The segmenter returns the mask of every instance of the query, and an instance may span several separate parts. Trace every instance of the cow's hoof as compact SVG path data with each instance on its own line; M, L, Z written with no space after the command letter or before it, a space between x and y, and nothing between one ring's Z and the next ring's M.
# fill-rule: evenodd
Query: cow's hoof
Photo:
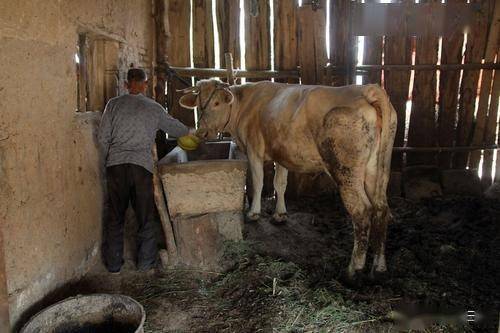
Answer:
M247 212L246 218L248 222L255 222L259 220L260 218L260 214L256 213L253 213L249 212L248 214Z
M370 273L369 278L369 282L372 284L383 285L388 278L388 275L387 271L378 271L372 270Z
M277 225L281 225L285 224L288 218L288 214L286 213L277 213L273 214L271 221L272 224Z
M360 289L363 285L365 281L364 275L362 271L360 269L359 271L355 271L354 274L350 274L347 271L342 275L341 280L343 284L351 288L356 289Z

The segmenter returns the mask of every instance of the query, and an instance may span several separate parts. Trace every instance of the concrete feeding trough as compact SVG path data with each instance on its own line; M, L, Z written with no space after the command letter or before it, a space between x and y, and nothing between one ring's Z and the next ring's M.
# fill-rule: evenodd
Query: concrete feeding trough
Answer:
M47 308L31 318L29 322L21 329L20 333L85 333L89 332L96 333L143 333L143 327L145 319L145 312L141 304L128 296L120 295L96 294L94 295L78 296L66 299Z
M235 160L235 145L229 142L213 142L203 144L197 151L185 152L177 148L159 162L159 172L167 200L167 204L177 245L177 249L180 263L187 266L207 270L222 270L220 259L222 253L224 240L242 240L243 211L244 207L247 160Z

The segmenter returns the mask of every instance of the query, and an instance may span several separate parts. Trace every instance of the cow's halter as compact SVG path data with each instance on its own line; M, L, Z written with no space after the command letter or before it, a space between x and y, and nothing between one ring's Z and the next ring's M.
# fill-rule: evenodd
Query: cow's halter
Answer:
M200 103L199 110L200 108L200 117L198 118L198 122L200 122L205 113L206 109L206 108L211 101L214 96L216 92L216 91L221 90L227 91L231 93L228 88L223 85L219 84L217 84L213 91L211 93L209 97L205 102L204 104L202 103L201 96L201 91L198 96ZM224 131L227 126L228 125L231 118L231 112L229 112L229 115L227 120L224 126L220 131Z

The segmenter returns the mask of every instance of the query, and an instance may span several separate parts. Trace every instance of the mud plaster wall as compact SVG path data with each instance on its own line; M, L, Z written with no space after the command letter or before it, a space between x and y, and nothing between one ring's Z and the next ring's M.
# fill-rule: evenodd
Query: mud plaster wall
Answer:
M120 41L120 66L122 77L127 65L131 63L141 66L151 66L152 38L151 0L76 0L58 1L54 0L32 1L0 1L0 4L0 191L0 219L3 230L11 319L14 325L22 313L41 298L67 281L83 274L100 258L99 251L101 228L102 191L98 156L94 141L95 130L100 114L77 114L75 110L77 105L76 80L74 57L79 32L90 31Z

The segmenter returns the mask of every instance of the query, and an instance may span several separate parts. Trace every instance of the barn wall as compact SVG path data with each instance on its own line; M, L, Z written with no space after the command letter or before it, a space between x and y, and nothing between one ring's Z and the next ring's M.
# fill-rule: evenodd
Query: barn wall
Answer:
M95 143L95 130L101 113L77 113L76 74L74 57L79 32L92 32L120 42L120 57L118 65L122 75L130 63L140 66L151 66L153 28L150 0L75 0L67 1L45 0L41 1L0 1L0 58L2 79L0 85L0 218L3 235L11 319L11 323L16 324L22 313L50 292L66 282L83 274L99 257L101 229L102 190L99 163Z

